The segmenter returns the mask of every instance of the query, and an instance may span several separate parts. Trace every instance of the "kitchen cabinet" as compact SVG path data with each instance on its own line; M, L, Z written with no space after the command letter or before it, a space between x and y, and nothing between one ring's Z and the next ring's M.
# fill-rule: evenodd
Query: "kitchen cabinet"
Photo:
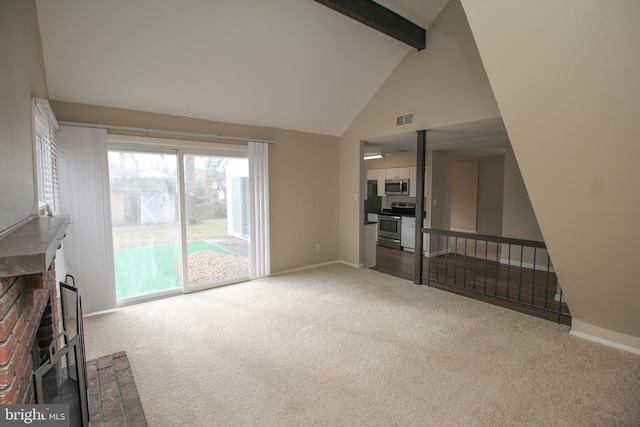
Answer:
M409 167L409 196L412 197L416 197L417 181L417 167ZM424 193L426 198L427 190L427 169L425 165L424 186Z
M377 194L379 197L386 196L385 189L384 185L386 177L385 169L372 169L367 171L367 181L373 180L377 180Z
M367 216L367 221L376 223L375 232L375 241L377 245L378 239L378 229L377 225L378 221L378 214L372 213L368 213Z
M378 196L383 197L381 196L386 196L385 187L385 182L386 176L385 169L378 169L378 183L377 190Z
M403 216L401 220L401 245L403 249L415 251L415 217L409 217Z
M405 167L381 169L372 169L367 171L367 180L378 180L378 189L377 187L378 196L386 196L385 189L385 179L400 179L409 180L409 197L416 197L416 178L417 168L412 166L413 167ZM426 173L425 175L425 184L426 182Z
M377 228L377 224L372 223L364 226L364 268L370 268L375 267L376 263L376 254L375 231Z
M409 179L410 172L409 167L402 167L398 168L391 168L385 169L386 173L385 172L386 178L387 179Z

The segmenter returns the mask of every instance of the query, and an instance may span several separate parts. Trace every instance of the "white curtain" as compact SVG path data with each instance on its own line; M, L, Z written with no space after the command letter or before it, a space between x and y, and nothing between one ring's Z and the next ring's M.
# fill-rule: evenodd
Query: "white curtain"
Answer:
M111 233L108 163L107 131L103 129L95 129L65 126L61 126L58 132L58 155L60 182L61 214L70 216L70 225L63 243L64 257L68 273L73 275L83 298L83 309L86 314L116 307L115 281L113 265L113 247Z
M265 277L270 275L270 243L269 220L269 190L268 167L268 143L254 142L249 142L249 148L248 152L249 160L249 174L251 198L251 271L250 275L251 279Z

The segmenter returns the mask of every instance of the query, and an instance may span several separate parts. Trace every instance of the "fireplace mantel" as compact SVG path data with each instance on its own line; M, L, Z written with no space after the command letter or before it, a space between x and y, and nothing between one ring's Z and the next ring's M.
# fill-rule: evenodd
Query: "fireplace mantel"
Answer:
M69 222L69 216L38 216L0 240L0 277L8 277L42 273L47 271L66 233Z

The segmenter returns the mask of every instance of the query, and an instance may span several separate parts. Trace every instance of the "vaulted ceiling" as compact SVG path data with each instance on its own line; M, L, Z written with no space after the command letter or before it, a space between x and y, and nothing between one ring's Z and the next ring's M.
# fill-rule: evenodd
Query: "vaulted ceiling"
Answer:
M49 97L56 100L130 109L242 124L269 126L332 135L341 135L406 54L413 48L338 13L312 0L183 0L120 0L98 1L74 0L36 0L44 53ZM424 28L428 27L449 0L381 0L380 3Z

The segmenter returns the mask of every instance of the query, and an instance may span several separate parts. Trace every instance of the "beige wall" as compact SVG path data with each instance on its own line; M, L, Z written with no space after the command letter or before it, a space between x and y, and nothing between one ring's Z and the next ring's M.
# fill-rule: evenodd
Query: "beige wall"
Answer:
M427 160L428 169L430 170L427 194L432 196L427 198L428 202L427 207L427 223L431 228L449 230L451 226L452 178L452 166L454 154L450 152L440 151L432 151L428 153Z
M633 0L566 0L562 1L462 0L500 109L538 221L548 247L574 319L573 331L640 350L640 287L636 270L636 248L640 248L640 194L638 187L640 172L637 163L640 158L640 101L640 2Z
M388 155L381 159L374 159L366 161L367 167L368 170L373 169L380 169L402 167L409 167L416 166L416 158L417 158L415 154L402 154L400 155Z
M475 232L477 228L478 202L478 170L479 168L477 160L468 160L464 161L453 161L452 166L451 224L451 229L460 231Z
M321 263L339 260L339 207L338 193L339 181L339 140L335 137L279 129L214 122L167 115L52 101L52 105L58 120L120 126L135 127L273 140L277 142L269 147L270 210L271 230L271 273L276 273ZM320 244L321 250L316 252L316 244Z
M477 233L482 234L499 236L502 235L503 211L504 173L505 155L498 155L478 158L479 165L478 196Z
M504 171L505 155L484 156L480 157L468 155L456 154L453 158L454 165L458 162L477 162L478 166L477 177L476 233L481 234L497 236L502 236L503 216ZM451 227L455 228L453 221ZM456 215L453 211L451 215Z
M42 49L35 2L27 0L2 0L0 4L0 196L0 231L6 229L36 212L33 160L31 97L44 98L48 97Z
M402 61L343 135L341 139L341 190L340 231L341 259L354 264L361 262L360 242L362 241L362 222L357 213L364 210L360 204L353 202L353 194L359 191L359 174L356 170L361 164L360 141L372 138L498 117L500 114L464 13L459 0L452 0L444 9L429 29L426 49L420 52L412 51ZM395 127L395 115L411 111L415 112L413 125Z
M543 239L529 196L516 159L512 149L510 147L505 151L504 164L504 182L502 236L511 238L515 238L539 241Z

